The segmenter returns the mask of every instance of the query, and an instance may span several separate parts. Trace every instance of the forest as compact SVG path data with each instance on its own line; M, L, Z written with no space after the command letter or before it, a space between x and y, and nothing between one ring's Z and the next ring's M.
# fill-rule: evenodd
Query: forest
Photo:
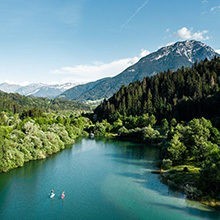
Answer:
M206 60L199 63L195 63L191 68L181 68L174 72L170 71L164 72L139 82L131 83L128 87L123 86L120 90L109 99L104 101L96 108L94 117L97 121L95 131L99 133L117 133L117 138L125 138L159 146L161 150L160 157L162 162L158 165L163 180L169 185L185 192L187 196L192 199L207 200L214 197L217 201L220 194L220 134L219 130L220 126L219 120L220 116L220 58L215 57L212 61Z
M34 116L31 114L39 114L43 112L54 111L63 111L67 110L67 111L71 110L80 111L84 110L87 111L91 108L87 105L79 102L66 100L64 99L57 99L59 98L54 99L42 98L30 96L23 96L16 93L7 93L0 91L0 111L4 111L15 114L17 113L26 115L30 114L30 116Z
M121 116L112 123L110 123L105 119L92 125L88 128L95 132L95 136L103 136L140 142L160 148L160 157L161 161L158 165L164 181L170 185L185 192L188 197L192 199L217 198L220 192L220 133L218 129L213 126L211 121L204 118L193 119L188 122L177 122L175 118L170 121L163 118L159 124L158 123L155 116L147 113L140 116Z
M219 100L220 92L219 94L220 80L220 58L215 57L212 61L207 60L207 59L199 63L195 63L191 68L181 68L174 72L169 70L151 77L144 78L144 80L133 83L126 87L124 86L108 100L104 100L101 105L94 109L98 119L103 119L114 120L118 114L129 116L130 115L140 115L145 113L154 114L158 121L164 118L170 119L175 118L180 121L181 120L188 121L195 117L205 117L211 119L220 116ZM210 104L214 104L215 108L210 108Z

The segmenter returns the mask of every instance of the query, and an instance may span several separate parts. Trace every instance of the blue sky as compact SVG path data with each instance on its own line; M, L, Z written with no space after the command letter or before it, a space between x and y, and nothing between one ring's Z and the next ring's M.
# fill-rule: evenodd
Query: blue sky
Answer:
M106 0L0 0L0 83L4 81L23 84L30 82L57 83L69 82L80 82L91 81L108 76L114 76L128 66L136 62L143 56L158 49L160 47L179 40L196 39L204 42L216 50L220 50L220 0Z

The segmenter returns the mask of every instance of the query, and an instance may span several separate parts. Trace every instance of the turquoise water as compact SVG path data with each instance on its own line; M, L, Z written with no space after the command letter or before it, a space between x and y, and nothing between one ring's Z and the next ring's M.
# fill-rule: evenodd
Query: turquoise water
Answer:
M186 200L182 194L169 190L167 186L161 183L158 175L151 174L151 170L156 168L156 162L158 153L157 149L128 142L111 141L101 140L100 141L83 139L77 142L71 149L67 149L45 160L31 162L26 164L24 167L13 170L5 174L0 174L0 219L90 219L165 219L169 220L176 219L220 219L220 213L204 206L199 203ZM56 195L54 199L49 199L49 193L52 188L55 190ZM66 198L62 201L59 196L63 190L66 192Z

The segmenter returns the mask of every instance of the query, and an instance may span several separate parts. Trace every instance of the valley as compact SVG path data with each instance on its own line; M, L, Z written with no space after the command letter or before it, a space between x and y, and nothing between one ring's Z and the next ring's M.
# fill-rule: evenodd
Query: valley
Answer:
M68 151L71 146L81 138L95 137L95 141L105 138L109 141L125 143L129 141L134 144L132 151L136 149L136 143L142 144L144 148L152 148L157 151L155 167L149 171L158 173L163 183L167 184L170 189L184 193L187 199L199 201L208 209L212 210L218 216L219 203L220 157L219 107L219 91L220 57L213 50L203 44L193 41L185 41L160 49L157 55L153 54L148 55L120 74L113 78L105 78L95 82L75 87L54 98L48 97L41 98L26 94L26 96L17 94L18 88L13 86L5 90L10 93L0 92L0 173L14 173L13 169L29 166L28 164L35 160L43 161L48 157L65 149ZM148 73L145 64L146 60L156 61L165 58L167 63L168 56L170 49L174 54L182 52L190 59L190 63L178 62L172 57L172 68L166 66L161 72L155 73L156 69L151 64L152 72L146 77L141 73ZM91 91L94 96L83 99L79 98L75 100L67 99L64 93L75 90L85 95ZM192 51L182 50L182 45L195 45L198 51L203 51L200 62ZM115 93L111 96L113 90L108 90L104 85L109 88L113 82ZM139 150L140 158L144 157L145 151ZM121 78L121 83L117 84L112 80ZM125 77L127 73L131 74L130 78ZM10 89L15 89L16 93L12 93ZM110 92L104 95L101 91ZM160 71L159 64L157 64L157 70ZM95 100L100 97L99 103ZM144 171L148 166L143 166ZM99 105L94 106L95 102ZM194 58L190 55L194 54Z

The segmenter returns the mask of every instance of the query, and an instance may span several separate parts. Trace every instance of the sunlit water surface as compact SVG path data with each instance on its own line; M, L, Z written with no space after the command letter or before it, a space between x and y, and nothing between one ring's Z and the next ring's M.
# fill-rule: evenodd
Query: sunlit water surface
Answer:
M5 174L0 174L0 219L99 219L165 219L170 220L175 219L179 220L184 219L220 219L220 213L198 203L186 200L182 194L173 191L159 181L159 176L151 173L151 170L156 169L156 164L158 156L158 150L154 147L146 147L134 143L128 142L83 139L78 141L74 146L44 160L27 163L24 167L13 170ZM49 193L52 188L55 190L56 195L54 199L49 199ZM59 196L64 189L67 197L62 201Z

